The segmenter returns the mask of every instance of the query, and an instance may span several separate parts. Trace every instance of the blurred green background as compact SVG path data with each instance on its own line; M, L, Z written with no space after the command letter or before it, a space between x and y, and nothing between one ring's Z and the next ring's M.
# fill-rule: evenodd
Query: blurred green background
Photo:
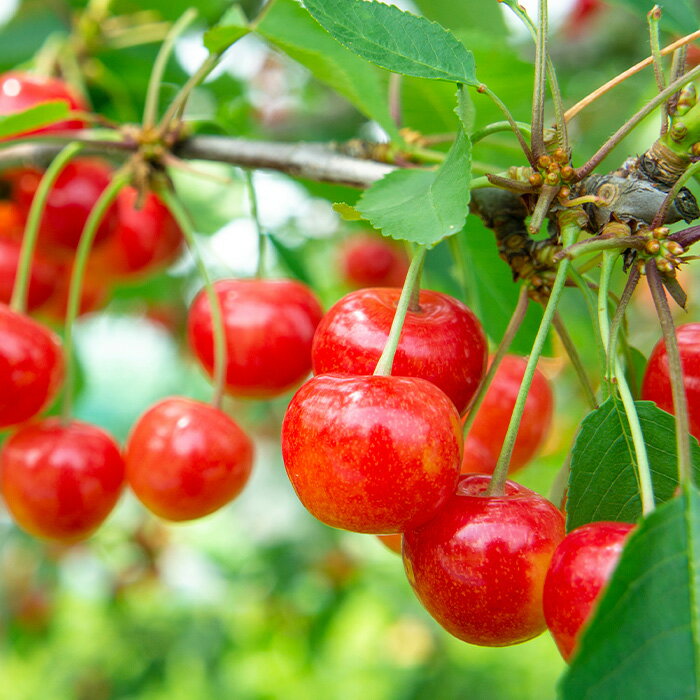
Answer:
M229 401L226 407L257 441L254 476L242 495L227 508L197 523L173 526L149 516L129 493L91 541L68 548L41 543L19 532L0 508L0 700L167 700L299 698L406 700L416 698L551 699L564 666L549 636L507 649L479 649L450 638L418 605L405 578L400 558L372 537L339 532L318 524L298 503L287 480L279 451L279 428L288 397L270 402ZM209 386L189 355L182 334L187 305L200 285L188 256L160 275L112 289L105 308L80 319L76 337L82 379L75 414L106 428L123 441L137 416L157 399L174 393L208 399ZM4 1L0 7L0 69L27 68L72 32L81 37L77 55L66 54L62 68L88 92L96 111L120 122L140 117L148 75L165 27L189 6L184 0L113 1L108 19L97 26L71 24L86 2L55 0ZM290 141L377 138L380 131L307 69L257 38L248 37L233 48L209 81L195 92L186 114L195 131ZM275 274L299 276L312 284L328 306L347 291L338 267L338 245L358 228L340 221L331 208L332 201L353 201L357 194L343 188L298 181L275 173L257 173L255 181L264 228L275 237L266 266ZM648 53L643 2L600 7L584 16L573 15L579 2L552 2L552 49L567 106ZM529 121L533 52L524 33L495 1L425 0L398 4L446 23L476 54L478 75L507 102L517 118ZM227 182L176 170L172 174L195 219L202 249L214 276L253 274L258 249L241 171L203 163L195 166ZM517 478L546 495L585 411L574 376L553 343L541 366L554 383L557 401L554 429L541 457ZM649 72L629 81L586 111L571 127L577 165L656 91ZM430 134L454 130L453 87L406 80L403 113L406 125ZM476 272L494 288L481 287L479 312L494 340L510 309L498 311L491 295L508 286L509 271L498 259L488 233L470 219L468 233L481 251ZM200 35L230 4L222 0L201 0L198 25L179 41L160 96L163 106L206 55ZM599 378L588 316L576 292L564 299L563 314L593 376ZM513 138L501 133L474 150L477 163L497 168L523 164ZM425 285L462 295L446 245L440 246L428 257ZM646 295L640 291L632 315L632 342L646 354L660 336ZM606 162L611 170L627 155L645 150L658 134L658 117L652 116ZM477 126L501 118L482 96L474 96ZM254 1L241 3L251 15L260 8ZM686 273L685 282L691 295L697 282ZM517 346L526 352L527 331Z

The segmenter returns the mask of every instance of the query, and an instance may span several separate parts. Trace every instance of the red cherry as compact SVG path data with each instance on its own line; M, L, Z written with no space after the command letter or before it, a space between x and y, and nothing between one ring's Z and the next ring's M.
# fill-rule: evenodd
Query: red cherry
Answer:
M402 551L402 533L395 533L397 534L381 535L376 535L377 539L387 548L395 553L400 555Z
M330 526L372 534L387 534L399 532L427 521L455 488L461 457L461 435L458 414L447 396L431 383L419 378L376 376L348 377L321 375L313 378L300 388L289 405L282 425L282 453L289 478L301 502L317 518Z
M31 311L42 305L55 291L60 275L60 269L49 261L40 256L35 254L32 264L27 299L27 310ZM21 247L21 241L0 237L0 303L8 304L11 298L19 262Z
M465 442L462 472L491 474L495 468L507 430L528 360L520 356L509 355L504 357L480 407ZM541 446L551 426L553 410L553 395L548 379L537 369L527 398L510 465L511 472L521 468L533 458Z
M146 194L141 208L136 208L138 193L135 188L127 187L120 192L117 200L118 212L118 223L113 236L95 252L91 260L91 268L100 270L106 274L118 277L131 277L140 273L148 272L171 263L181 250L183 239L181 230L161 200L152 191Z
M405 279L409 265L408 257L403 249L384 238L367 234L359 234L348 239L341 248L341 269L346 282L350 287L401 287Z
M65 542L73 542L87 537L104 521L118 500L124 483L124 464L117 445L111 436L99 427L76 421L64 425L59 418L49 418L37 423L31 423L19 429L5 444L0 455L0 489L8 509L19 526L34 536Z
M422 290L419 298L420 310L407 312L392 371L395 376L420 377L433 383L451 398L460 413L464 411L475 392L484 373L487 356L487 344L479 321L467 307L456 299L434 291ZM337 302L322 319L315 334L312 350L313 369L316 374L328 373L366 375L372 374L387 340L400 295L400 288L367 288L350 293Z
M51 297L43 304L39 311L41 315L56 323L63 323L66 317L70 284L70 279L72 272L72 265L68 263L60 266L60 276L55 290ZM108 303L110 289L105 286L104 281L97 280L91 275L85 276L81 290L78 316L85 315L104 307Z
M626 523L600 521L587 524L570 532L558 546L553 557L546 577L543 596L544 612L548 627L564 659L569 660L576 648L581 629L590 617L603 589L611 577L619 559L626 540L634 525Z
M23 213L19 206L13 201L0 200L0 238L9 239L20 240L22 236L25 223ZM3 178L6 177L7 173L3 173Z
M684 384L688 408L690 431L696 438L700 439L700 323L689 323L677 327L676 332L684 378ZM673 414L673 402L670 381L670 375L665 343L661 339L654 348L649 358L642 384L641 399L655 402L659 408Z
M130 435L126 449L126 467L127 481L136 495L147 508L162 518L175 521L189 520L202 517L217 510L238 495L247 481L252 467L253 445L250 439L228 415L208 404L184 398L172 397L159 402L139 418Z
M7 115L20 112L47 101L63 100L68 103L69 107L72 111L88 111L89 108L82 98L78 95L64 82L56 78L42 77L16 72L10 72L0 76L0 115ZM85 126L85 121L74 119L65 120L24 132L15 136L81 129Z
M19 424L35 416L53 399L63 379L64 373L64 359L59 339L49 330L28 317L13 311L4 305L0 305L0 428Z
M42 216L40 234L42 242L47 245L70 251L77 247L85 224L90 212L111 180L111 172L108 166L101 161L92 159L78 159L68 163L59 175L48 195L46 206ZM11 180L13 197L26 217L42 175L39 171L27 169ZM98 244L110 236L114 231L117 220L117 206L113 203L107 211L98 228L94 243Z
M489 497L484 494L490 480L486 475L461 476L457 489L431 521L418 528L404 532L403 555L408 578L423 606L449 632L463 641L484 646L503 646L523 642L540 634L546 628L542 607L542 591L547 568L554 550L564 536L564 518L560 511L543 497L513 482L507 482L504 496Z
M311 290L299 282L283 279L226 279L214 284L221 305L226 334L228 353L226 384L228 392L235 396L265 398L280 395L295 387L309 374L311 367L311 347L314 331L322 315L321 306ZM194 301L188 317L188 334L190 345L207 372L212 375L214 358L212 332L211 311L206 294L203 289Z

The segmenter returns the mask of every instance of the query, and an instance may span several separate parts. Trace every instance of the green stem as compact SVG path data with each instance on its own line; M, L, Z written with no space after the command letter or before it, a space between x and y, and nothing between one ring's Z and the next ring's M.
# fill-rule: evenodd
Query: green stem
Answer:
M61 416L65 425L70 421L72 412L72 404L75 380L75 364L73 358L74 328L79 312L84 276L93 242L99 226L108 209L122 188L127 185L130 179L130 174L127 170L123 169L116 173L91 210L83 229L72 266L65 319L64 347L66 360L66 373Z
M547 0L539 0L538 20L535 47L535 69L532 106L532 125L531 144L533 155L535 159L546 153L544 142L544 110L546 75L547 41L548 18L547 7Z
M646 264L646 270L647 278L661 326L667 356L675 419L677 451L678 455L678 476L680 485L688 485L693 483L690 452L689 425L687 401L685 390L682 365L673 321L659 273L654 260L649 260Z
M194 20L197 15L197 10L189 7L174 24L163 41L152 68L146 95L143 122L144 129L149 129L154 126L157 118L157 112L160 88L167 63L172 53L176 40Z
M184 110L187 101L191 93L206 77L216 65L220 57L219 54L210 54L200 67L188 80L176 96L164 115L159 124L159 129L162 133L166 131L171 127L171 122L179 117Z
M226 379L226 371L228 360L228 351L221 304L208 271L199 250L190 217L178 198L165 186L158 187L158 193L177 222L182 231L203 282L205 290L211 311L214 350L213 385L214 390L212 404L215 408L221 408Z
M659 24L661 17L661 9L656 4L647 14L647 20L649 32L651 54L652 58L654 73L657 86L660 91L665 88L665 78L663 73L663 69L659 36ZM666 132L668 125L668 114L667 105L665 104L662 110L661 119L661 136Z
M24 233L10 307L21 314L26 310L26 300L31 272L31 264L35 249L42 217L51 188L59 175L68 162L85 146L80 143L70 143L55 157L45 172L34 195L30 208Z
M493 134L506 131L511 132L512 130L512 125L507 121L499 121L487 125L482 128L475 131L470 137L472 144L474 144L483 139ZM517 121L515 123L519 131L529 136L531 133L531 125L526 123Z
M500 455L487 491L487 496L503 495L509 465L526 402L538 361L548 335L554 314L565 285L571 261L564 259L559 265L550 295L530 354L511 417ZM566 221L563 225L561 233L564 246L570 245L579 233L580 228L577 224Z
M391 374L394 358L399 342L406 315L415 289L419 287L420 278L426 251L425 246L417 246L408 271L401 293L385 347L378 361L374 372L374 376L387 376Z
M611 377L613 373L613 361L617 356L617 344L619 332L624 320L626 310L633 293L640 279L640 272L635 264L629 272L627 281L614 315L610 328L610 334L609 345L607 350L608 366L608 373Z
M654 509L654 499L649 462L646 447L636 406L620 363L618 358L608 359L605 366L612 364L614 371L613 377L621 398L629 426L636 458L636 472L639 486L643 512L647 513ZM606 348L610 348L610 340L611 334L608 307L610 280L616 259L616 254L606 251L603 255L598 293L598 315L601 336Z
M257 234L258 240L258 257L256 273L256 278L264 278L265 265L266 243L267 239L262 227L259 216L259 212L256 193L253 180L253 173L249 170L245 170L245 177L249 197L251 214Z
M516 306L495 354L492 359L487 372L480 384L477 392L468 408L468 413L463 424L463 434L465 441L472 426L489 388L498 369L522 323L527 311L529 301L528 288L524 284L521 288Z
M584 254L595 253L602 251L617 250L621 251L627 248L632 247L640 248L643 247L643 240L638 236L627 236L623 237L617 237L605 238L601 237L591 238L581 241L561 250L555 255L554 260L557 261L566 257L571 260L575 259Z
M575 344L571 338L559 314L555 313L553 320L553 325L563 345L583 389L590 407L593 411L598 408L598 403L593 388L589 379L582 361Z

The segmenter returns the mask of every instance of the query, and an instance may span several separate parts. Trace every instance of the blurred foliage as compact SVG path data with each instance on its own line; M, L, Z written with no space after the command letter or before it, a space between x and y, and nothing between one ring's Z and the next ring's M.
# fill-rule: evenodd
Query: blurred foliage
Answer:
M315 522L295 500L280 461L278 435L286 399L269 402L230 402L227 407L258 441L258 458L252 483L235 504L200 522L172 528L152 520L129 496L91 542L67 550L44 545L19 533L6 518L0 519L0 700L136 700L310 698L392 700L475 698L482 700L553 698L563 663L548 636L508 649L482 649L462 644L442 631L416 603L399 560L372 537L335 532ZM82 377L76 412L124 439L137 416L156 399L175 392L206 399L209 386L188 355L182 335L186 306L200 285L187 255L164 273L115 288L105 311L82 319L77 338ZM297 42L287 57L277 14L265 24L272 46L248 36L225 55L221 70L195 92L186 114L194 131L283 140L337 140L382 136L377 127L327 85L343 84L342 94L353 95L352 71L315 80L318 57ZM337 220L331 202L356 200L358 194L345 188L261 173L256 179L261 219L274 244L267 247L268 270L309 280L328 306L349 290L339 275L338 244L361 227ZM498 3L416 0L414 7L448 26L475 54L477 75L504 99L517 119L529 121L533 50L523 33L507 28ZM242 174L232 167L194 163L206 175L176 170L174 180L195 220L206 262L216 276L253 274L257 249ZM642 3L629 1L626 10L606 8L573 33L566 25L554 30L551 47L567 106L649 53ZM485 229L470 218L459 243L470 256L472 279L461 280L445 242L429 254L426 265L426 285L468 299L496 343L515 304L514 286ZM139 119L149 74L159 43L154 41L118 49L98 44L77 59L95 110L116 121ZM555 384L557 406L554 429L541 457L517 478L546 495L586 410L573 372L566 366L555 340L541 366ZM26 0L0 32L0 69L27 68L49 39L70 33L70 9L85 9L83 1ZM585 111L570 128L577 165L656 90L649 71L629 81ZM456 131L453 86L410 78L402 82L402 124L429 135ZM160 99L163 107L202 59L201 31L217 21L230 3L223 0L200 0L197 29L182 40L167 68ZM590 321L578 294L566 293L561 312L588 369L599 379ZM111 10L115 17L139 13L141 24L175 20L192 4L187 0L114 0ZM502 132L476 145L473 155L477 171L524 164L513 136ZM659 336L647 298L640 292L631 320L632 343L646 353ZM642 151L652 142L659 120L653 116L604 162L612 170L626 155ZM502 117L485 96L474 94L476 128ZM524 354L538 317L534 309L515 345ZM261 3L249 0L240 3L249 16L256 16ZM386 85L386 74L378 68L371 85ZM691 271L683 280L691 295L697 283ZM363 113L377 115L383 111L373 103Z

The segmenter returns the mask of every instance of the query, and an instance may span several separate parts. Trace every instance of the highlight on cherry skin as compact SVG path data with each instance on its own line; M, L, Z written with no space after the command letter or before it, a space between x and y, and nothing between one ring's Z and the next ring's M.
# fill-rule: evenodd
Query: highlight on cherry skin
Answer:
M546 576L543 594L544 613L547 625L564 659L569 661L576 651L580 637L614 571L627 539L634 528L633 524L617 522L599 521L586 524L570 532L556 549Z
M222 411L206 403L181 397L170 397L160 401L149 409L138 419L129 436L125 450L126 476L128 484L147 509L162 518L173 521L191 520L210 514L229 502L241 492L251 473L254 449L252 441L233 419Z
M676 327L676 334L683 371L683 379L687 403L691 434L700 440L700 323L688 323ZM641 398L655 402L659 408L672 414L674 413L669 367L665 344L661 339L653 349L648 361L642 384Z
M292 279L224 279L213 284L221 306L227 346L226 391L235 397L268 398L278 396L298 387L311 371L311 345L314 333L323 313L320 303L313 292L305 285ZM188 316L188 337L190 346L207 373L212 376L214 363L214 350L211 308L206 294L203 289L194 300Z
M423 379L410 377L318 375L304 384L291 400L282 424L282 453L288 476L301 502L316 518L333 527L371 534L392 534L420 524L430 519L455 488L461 463L462 441L458 414L450 399L437 387Z
M113 438L102 428L75 420L65 424L57 417L25 424L7 440L0 452L0 492L7 507L16 523L27 532L41 538L67 543L72 543L89 537L105 520L119 499L124 483L124 464L119 448Z
M498 460L527 363L527 358L507 354L502 360L465 439L462 473L492 473ZM540 370L536 369L520 423L509 467L509 473L513 473L528 464L539 451L549 432L552 422L554 402L553 392L548 380Z
M479 474L462 475L456 489L431 520L416 528L403 532L403 559L408 579L421 603L440 625L457 638L469 643L484 646L506 646L526 641L540 635L546 628L542 604L542 592L550 558L565 535L563 514L544 497L512 481L506 481L504 496L485 496L490 477Z
M430 290L421 290L419 296L419 309L407 311L392 369L393 375L422 378L436 385L451 399L460 413L465 410L476 391L485 371L487 355L487 342L480 322L467 306L450 296ZM314 337L312 351L313 369L315 374L371 375L386 343L401 292L400 288L367 288L351 292L331 307L319 324Z

